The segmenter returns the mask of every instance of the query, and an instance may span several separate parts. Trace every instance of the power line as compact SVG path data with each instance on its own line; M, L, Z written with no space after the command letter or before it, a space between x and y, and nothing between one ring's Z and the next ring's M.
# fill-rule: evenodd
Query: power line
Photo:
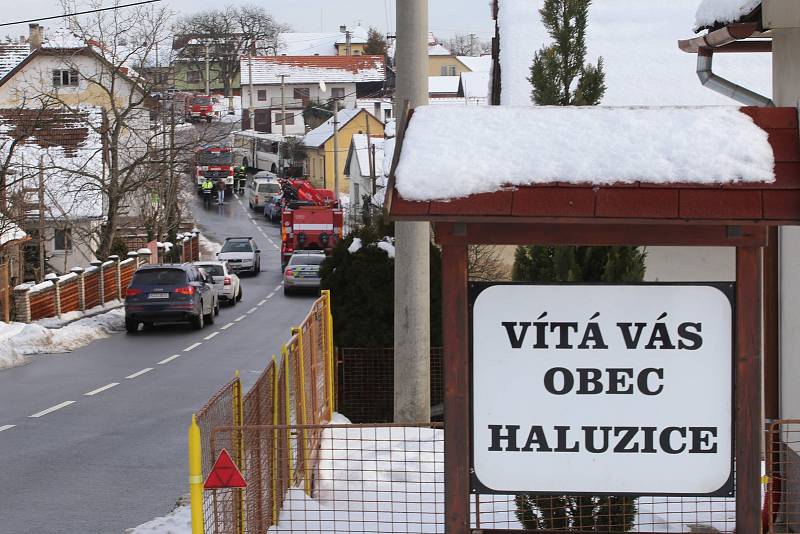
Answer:
M119 9L158 2L162 0L143 0L134 3L115 6L84 11L80 12L70 13L54 16L44 17L5 23L0 23L0 27L33 22L56 19L60 19L74 16Z

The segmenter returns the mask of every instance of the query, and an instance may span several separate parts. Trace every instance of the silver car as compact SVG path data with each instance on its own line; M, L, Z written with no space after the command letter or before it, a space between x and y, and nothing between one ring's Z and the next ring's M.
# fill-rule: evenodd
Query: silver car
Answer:
M243 295L239 277L230 270L226 261L202 261L194 263L212 277L220 300L226 302L231 305L234 305L241 300Z
M230 270L236 273L247 271L256 276L260 273L261 267L261 251L255 242L252 237L227 237L220 252L216 254L219 261L226 261Z
M292 255L283 273L284 289L284 295L290 295L301 289L308 289L319 290L321 282L320 270L320 266L326 257L323 251L299 251Z

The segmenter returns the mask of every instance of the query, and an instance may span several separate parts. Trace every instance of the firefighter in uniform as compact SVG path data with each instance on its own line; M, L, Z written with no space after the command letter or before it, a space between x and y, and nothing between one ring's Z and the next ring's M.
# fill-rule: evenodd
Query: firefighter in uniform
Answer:
M211 195L214 189L214 185L212 181L207 177L206 177L201 185L201 191L203 196L204 202L210 204Z

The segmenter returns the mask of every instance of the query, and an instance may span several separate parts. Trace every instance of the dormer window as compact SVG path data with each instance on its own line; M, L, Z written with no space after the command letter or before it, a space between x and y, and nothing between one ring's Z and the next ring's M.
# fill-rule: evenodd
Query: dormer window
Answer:
M79 84L79 78L78 71L74 69L67 70L53 70L52 75L52 79L54 87L70 87L68 86L77 87Z

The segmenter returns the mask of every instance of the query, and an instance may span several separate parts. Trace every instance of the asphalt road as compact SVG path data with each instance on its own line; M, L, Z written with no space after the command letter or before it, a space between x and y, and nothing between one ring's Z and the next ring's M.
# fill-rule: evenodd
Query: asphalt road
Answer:
M161 326L152 331L130 335L119 333L68 354L37 356L30 364L0 372L0 533L117 533L169 512L178 497L188 492L187 430L191 415L238 369L247 389L289 336L289 329L303 320L314 297L283 297L278 252L280 241L278 228L229 197L225 205L205 210L195 201L195 213L203 234L215 241L231 235L252 235L262 250L262 272L258 277L242 277L243 301L234 307L223 307L214 324L199 332L183 326ZM37 417L31 417L58 406L64 406ZM89 394L110 384L117 385Z

